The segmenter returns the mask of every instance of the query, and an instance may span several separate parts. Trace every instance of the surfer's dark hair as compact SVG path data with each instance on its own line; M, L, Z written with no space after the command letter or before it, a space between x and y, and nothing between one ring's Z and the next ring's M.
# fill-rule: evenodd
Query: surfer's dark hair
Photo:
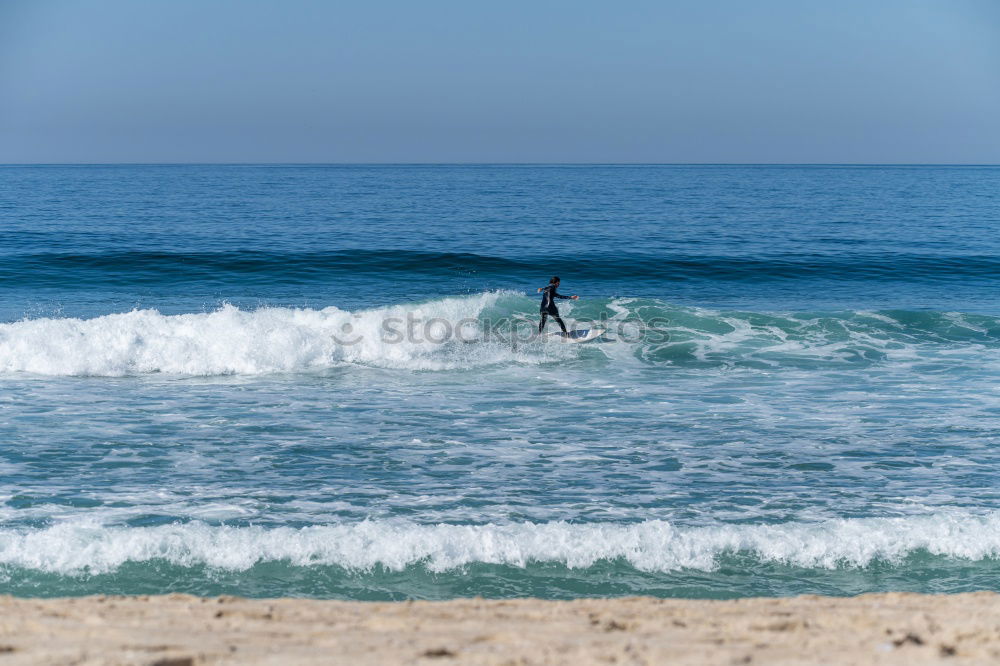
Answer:
M555 276L550 279L550 284L560 283L560 278L557 276Z

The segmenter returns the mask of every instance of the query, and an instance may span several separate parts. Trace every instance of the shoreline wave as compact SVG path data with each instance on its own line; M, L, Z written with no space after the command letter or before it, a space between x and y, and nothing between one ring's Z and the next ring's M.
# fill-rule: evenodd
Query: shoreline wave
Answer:
M264 562L285 562L296 567L334 566L361 572L381 568L395 572L417 566L438 573L478 564L523 568L538 564L553 564L583 570L602 562L623 561L642 572L717 571L724 557L740 556L762 563L809 569L862 569L877 563L898 564L919 553L976 563L1000 558L1000 512L987 514L945 513L906 517L837 519L820 522L759 525L723 524L699 527L679 527L659 519L630 524L557 522L466 525L441 524L431 525L395 520L300 527L235 527L195 522L149 527L109 526L84 522L62 523L44 528L0 528L0 569L23 569L68 575L109 573L128 563L160 561L183 567L203 566L226 571L245 571Z

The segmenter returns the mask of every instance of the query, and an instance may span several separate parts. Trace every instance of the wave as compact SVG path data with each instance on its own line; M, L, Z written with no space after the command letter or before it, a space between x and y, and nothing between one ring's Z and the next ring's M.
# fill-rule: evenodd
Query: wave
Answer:
M155 310L138 310L90 318L40 318L0 324L0 373L23 373L51 376L123 376L156 373L196 376L317 372L349 365L411 370L464 370L503 364L532 364L583 357L621 358L618 349L649 365L694 367L821 368L924 361L951 364L981 363L1000 348L1000 319L983 315L909 311L814 313L727 312L676 306L652 299L596 299L564 306L564 314L586 327L595 322L608 330L602 344L584 346L544 344L533 338L537 302L515 292L492 292L353 312L332 306L321 309L269 307L246 311L227 305L213 312L165 315Z
M59 376L121 376L156 373L188 375L253 375L318 371L349 364L417 370L461 369L502 362L537 361L529 354L523 354L502 345L481 344L470 346L462 343L478 335L474 318L503 295L496 292L471 297L443 299L427 303L352 312L332 307L320 309L270 308L244 310L228 305L209 313L164 315L154 310L139 310L87 319L65 318L38 318L0 325L0 372Z
M941 370L994 360L1000 345L1000 318L955 312L911 311L903 310L781 313L720 311L697 308L665 308L633 299L619 299L617 309L624 311L624 320L634 316L644 322L664 322L655 327L662 335L644 337L635 354L649 364L704 367L773 369L783 368L815 369L880 365L933 363Z
M95 284L128 282L144 284L166 282L172 284L236 280L242 283L281 284L300 284L318 280L323 281L343 275L383 275L389 273L413 273L439 276L466 273L485 273L502 274L520 270L531 264L475 254L394 250L363 250L359 249L319 252L267 252L263 251L199 252L180 253L144 251L104 252L83 254L67 253L40 253L0 257L0 281L15 280L20 287L28 285L65 287L76 283Z
M128 527L68 522L44 528L0 530L0 569L23 569L68 575L110 573L128 563L163 561L182 567L204 566L227 571L245 571L262 563L281 562L300 567L333 566L356 571L384 570L399 571L416 566L439 573L475 564L500 565L521 568L548 563L582 570L603 562L622 561L643 572L715 571L724 557L741 556L757 562L813 569L864 568L880 562L899 566L907 557L921 553L964 561L994 560L1000 556L1000 514L953 513L891 518L865 518L765 525L723 524L701 527L678 527L660 519L632 524L576 524L563 522L462 525L425 525L393 520L296 528L214 526L199 522L148 527Z
M526 274L547 275L585 265L592 279L615 282L650 280L659 283L700 281L765 282L796 280L939 282L951 283L1000 277L1000 258L988 255L943 255L906 253L768 254L750 256L629 253L574 255L549 254L517 259L482 254L401 250L346 249L333 251L305 252L233 251L209 252L167 252L145 251L10 254L0 257L0 282L17 288L51 286L63 288L89 284L186 284L192 282L230 284L234 280L251 284L305 284L345 276L400 274L439 276L470 275L519 280Z

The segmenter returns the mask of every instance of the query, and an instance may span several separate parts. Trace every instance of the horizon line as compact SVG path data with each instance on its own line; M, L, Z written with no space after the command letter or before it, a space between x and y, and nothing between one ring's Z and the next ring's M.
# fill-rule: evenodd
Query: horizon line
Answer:
M954 162L540 162L487 162L465 161L391 162L382 161L332 162L309 161L301 162L211 161L173 161L155 162L133 161L111 162L82 162L0 162L0 167L75 166L536 166L742 166L775 166L860 167L950 166L955 167L998 167L1000 163Z

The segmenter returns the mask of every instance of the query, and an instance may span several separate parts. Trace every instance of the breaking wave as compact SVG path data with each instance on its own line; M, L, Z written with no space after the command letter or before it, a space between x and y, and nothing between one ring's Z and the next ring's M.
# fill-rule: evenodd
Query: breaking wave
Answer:
M158 373L198 376L315 372L349 364L408 370L448 370L571 359L584 349L574 345L544 345L531 337L537 310L535 300L513 292L491 292L353 312L332 306L321 309L267 307L247 311L228 305L212 312L170 315L147 309L89 318L40 318L0 324L0 373L23 373L50 376L122 376ZM981 362L1000 350L1000 320L990 316L928 311L850 311L831 313L784 313L730 312L675 306L653 299L593 299L563 306L568 319L608 329L602 344L587 346L619 359L618 349L649 365L768 368L870 365L897 362ZM497 334L496 323L508 326Z
M604 561L625 561L639 571L662 572L685 570L715 571L722 556L739 555L761 562L813 569L862 568L878 562L896 564L917 553L969 561L1000 558L1000 514L955 513L891 518L838 519L823 522L762 525L719 524L701 527L679 527L660 519L631 524L604 523L576 524L563 522L461 525L446 524L428 525L395 520L303 527L219 526L198 522L147 527L129 527L82 523L63 523L44 528L0 529L0 569L16 568L63 574L97 574L111 572L125 564L158 561L184 567L205 566L222 570L244 571L264 562L284 562L297 567L332 566L361 571L380 568L399 571L416 565L437 573L479 563L523 568L533 564L555 564L582 570Z

